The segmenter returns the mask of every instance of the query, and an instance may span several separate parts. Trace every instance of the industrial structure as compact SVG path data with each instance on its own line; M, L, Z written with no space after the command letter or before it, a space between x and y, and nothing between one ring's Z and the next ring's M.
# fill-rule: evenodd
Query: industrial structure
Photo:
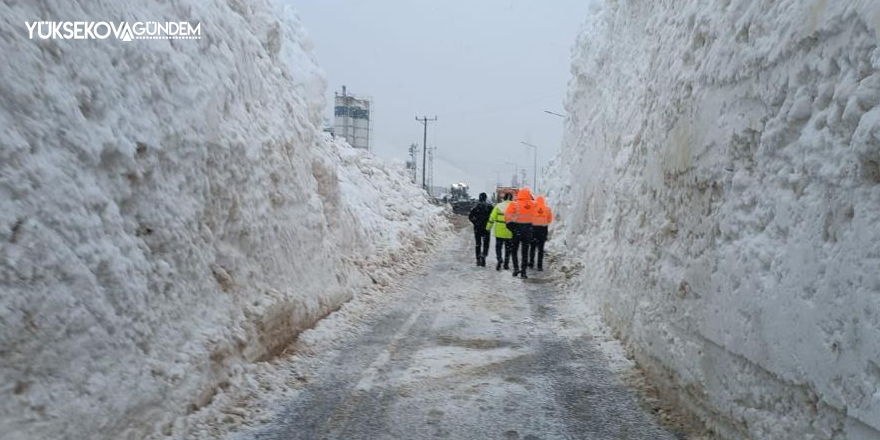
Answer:
M335 137L344 139L352 146L356 148L369 149L371 133L371 102L369 99L359 98L348 93L346 86L342 85L342 94L335 93L334 119L334 128L333 132Z

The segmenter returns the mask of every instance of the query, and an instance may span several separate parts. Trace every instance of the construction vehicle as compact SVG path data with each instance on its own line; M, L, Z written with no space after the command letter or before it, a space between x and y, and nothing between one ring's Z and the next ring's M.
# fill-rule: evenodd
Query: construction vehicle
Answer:
M452 202L462 201L466 201L471 200L468 193L469 185L465 182L457 182L452 184L450 188L449 201Z
M496 189L494 202L497 203L502 202L505 194L511 194L515 198L519 189L520 188L513 187L498 186Z
M471 199L468 193L469 185L465 182L456 182L451 185L448 201L451 205L454 213L461 215L467 215L476 202L472 199Z

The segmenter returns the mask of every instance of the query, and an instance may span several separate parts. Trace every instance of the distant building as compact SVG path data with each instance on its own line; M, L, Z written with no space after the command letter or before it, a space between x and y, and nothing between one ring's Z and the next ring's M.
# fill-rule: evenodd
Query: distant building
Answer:
M343 85L341 94L335 93L334 120L334 133L335 137L344 139L351 145L356 148L369 149L371 129L370 123L371 113L371 100L359 98L348 93L346 87Z

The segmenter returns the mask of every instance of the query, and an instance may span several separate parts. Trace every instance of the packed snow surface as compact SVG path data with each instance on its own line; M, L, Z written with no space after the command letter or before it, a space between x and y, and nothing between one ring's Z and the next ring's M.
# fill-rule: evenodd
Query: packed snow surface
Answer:
M600 306L604 317L640 362L724 437L766 439L880 439L880 105L880 3L873 1L785 0L672 1L593 1L583 32L574 47L564 147L552 168L553 189L548 199L558 203L562 244L585 264L580 290L584 302Z
M467 224L454 237L432 254L422 269L400 279L373 304L361 303L370 296L360 296L301 336L299 352L314 351L316 356L295 356L288 366L302 378L287 398L270 406L276 410L265 422L224 438L233 440L419 440L441 438L459 440L539 439L552 440L669 440L680 438L658 423L620 377L631 365L621 353L622 348L578 308L568 307L572 299L554 284L567 275L554 257L544 272L537 272L525 281L493 268L473 265L473 231ZM345 311L360 308L361 321L355 324Z
M245 381L254 364L277 356L307 327L361 291L383 285L449 231L445 220L410 181L401 164L389 164L323 136L320 129L326 83L312 56L309 42L296 17L267 1L131 1L46 0L0 2L0 273L0 439L134 439L188 435L187 414L198 412ZM26 20L201 21L201 40L28 40Z

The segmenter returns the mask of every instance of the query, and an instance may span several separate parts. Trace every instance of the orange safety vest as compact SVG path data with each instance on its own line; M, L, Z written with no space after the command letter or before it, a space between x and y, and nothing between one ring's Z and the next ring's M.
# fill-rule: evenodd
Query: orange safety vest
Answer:
M531 224L534 222L536 203L532 200L530 190L527 188L521 188L517 195L516 200L509 204L505 213L505 221L508 223Z
M536 209L535 216L533 222L533 226L547 226L553 221L553 217L551 209L547 206L545 200L543 196L539 196L536 201Z

